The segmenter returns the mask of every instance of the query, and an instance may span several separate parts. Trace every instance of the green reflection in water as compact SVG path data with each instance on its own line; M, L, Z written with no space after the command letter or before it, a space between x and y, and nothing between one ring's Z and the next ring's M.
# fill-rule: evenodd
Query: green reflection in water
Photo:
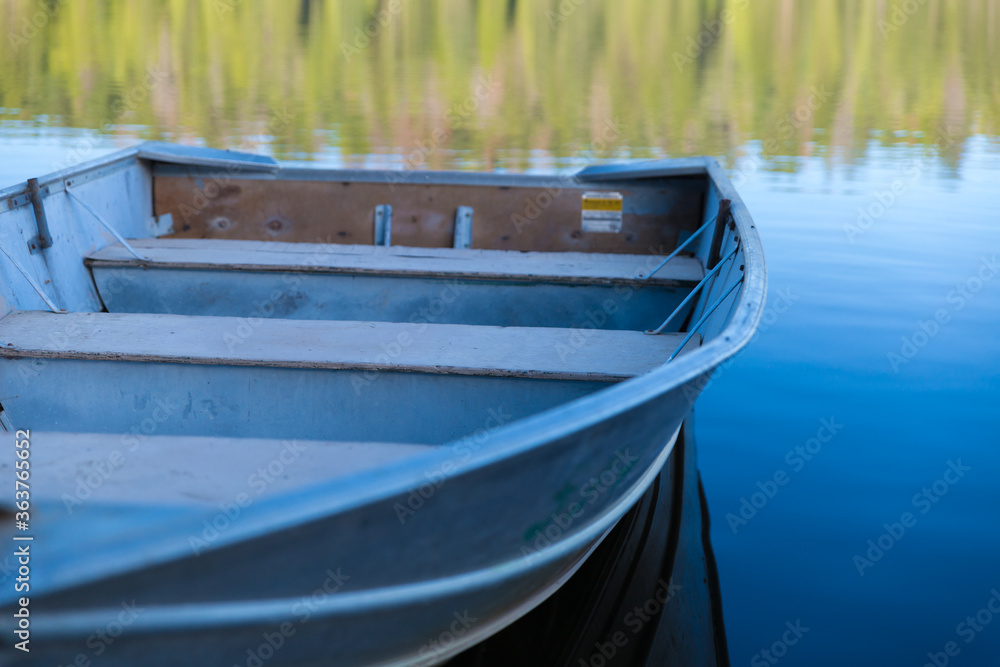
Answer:
M134 136L267 150L282 158L308 159L320 151L339 153L346 164L357 164L371 154L384 154L403 166L522 169L546 164L546 156L611 157L710 154L732 159L747 141L759 141L768 169L794 169L796 160L778 156L823 155L849 162L864 154L871 142L924 144L957 164L964 139L973 134L997 135L1000 115L1000 46L1000 0L809 0L563 0L382 0L378 1L268 0L0 0L0 118Z

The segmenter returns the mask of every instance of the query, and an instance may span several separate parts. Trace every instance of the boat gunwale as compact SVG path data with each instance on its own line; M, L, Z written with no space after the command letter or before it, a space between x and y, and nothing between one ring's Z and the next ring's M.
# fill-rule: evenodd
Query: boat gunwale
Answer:
M239 171L239 178L251 180L310 181L378 183L390 186L401 185L456 185L510 188L518 187L537 188L563 188L577 190L597 188L608 183L589 178L591 167L572 172L559 172L546 174L508 173L451 170L322 168L321 167L284 166L276 172L254 171ZM659 168L657 177L672 178L704 176L707 172L705 157L690 157L650 161L658 163L669 162L670 166ZM166 177L217 176L221 173L218 168L205 165L191 165L160 161L154 164L153 175ZM645 175L628 180L646 180ZM581 174L586 172L588 177L581 179Z
M112 151L96 158L78 163L38 177L38 185L43 198L63 191L75 181L81 186L80 178L87 177L83 182L144 162L153 166L159 164L188 165L195 168L217 170L223 167L236 170L248 175L252 173L272 174L282 166L272 159L271 163L261 162L258 155L238 152L168 144L156 141L145 141L128 148ZM26 181L0 188L0 213L31 205L29 188ZM174 155L161 151L165 145L175 146L189 155L183 156L179 153ZM226 153L232 154L227 157L222 156Z
M42 198L65 191L68 181L77 180L84 176L102 176L137 164L138 149L135 147L113 152L107 155L72 166L38 177L38 183ZM31 200L27 181L0 188L0 214L31 205Z

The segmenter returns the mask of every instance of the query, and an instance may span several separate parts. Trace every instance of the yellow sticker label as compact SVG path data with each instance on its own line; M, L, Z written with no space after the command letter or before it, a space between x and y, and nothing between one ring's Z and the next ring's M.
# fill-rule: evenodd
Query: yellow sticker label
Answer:
M620 196L615 198L607 197L602 197L598 198L592 197L584 197L582 201L582 209L588 211L622 211L623 207L623 200Z
M583 232L608 233L617 233L621 232L623 220L623 195L618 192L583 192L582 197L581 228Z

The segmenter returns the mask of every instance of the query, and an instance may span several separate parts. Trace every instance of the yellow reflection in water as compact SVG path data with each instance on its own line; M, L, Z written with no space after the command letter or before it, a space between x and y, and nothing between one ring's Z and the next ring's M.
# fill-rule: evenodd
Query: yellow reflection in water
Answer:
M923 143L956 160L963 140L971 134L997 135L1000 112L1000 0L561 0L363 0L338 2L318 0L0 0L0 118L178 141L205 140L209 145L268 149L280 157L307 158L319 151L336 152L350 165L373 153L391 155L402 166L526 168L552 156L619 157L706 154L732 157L748 140L757 140L771 168L794 168L794 162L777 157L818 154L850 160L864 154L871 141Z

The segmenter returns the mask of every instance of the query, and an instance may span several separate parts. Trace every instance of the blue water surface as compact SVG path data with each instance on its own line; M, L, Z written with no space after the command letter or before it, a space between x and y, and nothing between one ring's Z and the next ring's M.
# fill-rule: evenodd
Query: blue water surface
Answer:
M1000 615L988 611L988 602L1000 611L1000 483L1000 205L1000 164L995 143L979 138L970 141L959 170L952 169L919 149L871 147L867 158L846 171L816 159L801 160L797 174L759 172L741 176L741 193L756 221L768 256L769 302L759 337L716 377L696 406L700 464L713 521L712 538L720 569L732 664L773 664L760 651L775 649L781 664L922 665L933 659L955 665L1000 665ZM877 211L898 179L908 184L878 218L865 219L860 211ZM789 621L810 628L794 645L782 646ZM785 485L767 484L780 470L788 476ZM909 512L909 527L896 525ZM954 655L941 655L949 641ZM837 427L820 432L825 420ZM914 161L925 165L916 175Z
M713 523L712 539L719 567L732 665L923 665L948 658L951 665L1000 665L1000 615L988 610L1000 608L1000 272L1000 152L996 141L978 136L969 141L958 169L920 148L874 146L849 168L822 158L798 158L794 173L754 169L754 143L730 171L758 226L768 260L768 305L757 337L739 356L719 369L696 406L698 457ZM59 137L4 137L3 154L18 157L0 166L0 179L8 184L55 169L80 144L95 158L120 144L70 131ZM899 194L889 203L894 181ZM955 656L943 654L950 641Z

